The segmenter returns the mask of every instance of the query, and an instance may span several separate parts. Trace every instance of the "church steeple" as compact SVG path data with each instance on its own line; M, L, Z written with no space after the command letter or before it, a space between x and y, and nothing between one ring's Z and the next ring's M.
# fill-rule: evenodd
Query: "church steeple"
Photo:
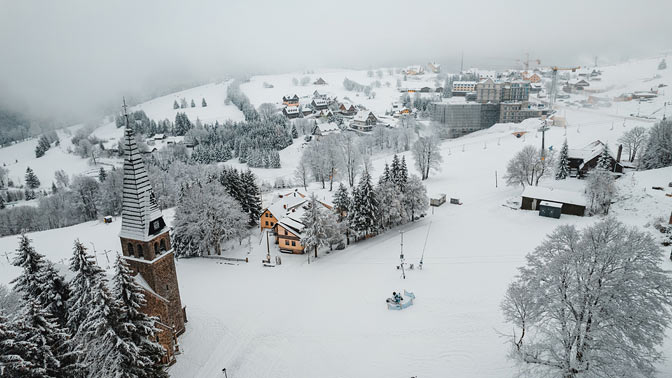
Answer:
M163 232L166 226L152 190L146 169L142 160L142 156L137 147L133 131L129 124L125 101L124 102L125 131L124 140L124 164L122 220L120 237L138 240L146 241Z
M124 153L123 202L120 238L123 256L135 274L135 280L143 288L147 302L142 311L159 319L155 324L159 330L157 338L166 351L163 359L166 364L174 362L177 349L177 337L185 331L186 311L182 306L169 230L165 223L153 193L146 169L129 123L126 105L124 100L124 115L126 122L124 138Z

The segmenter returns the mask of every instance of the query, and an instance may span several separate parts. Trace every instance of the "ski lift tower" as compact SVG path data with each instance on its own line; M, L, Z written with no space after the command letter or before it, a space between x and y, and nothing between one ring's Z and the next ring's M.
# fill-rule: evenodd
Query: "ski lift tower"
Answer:
M551 88L549 96L549 106L552 111L556 99L557 91L557 79L558 71L566 70L570 70L574 72L582 67L579 66L566 68L562 68L555 66L551 67L552 73L552 79Z
M402 273L402 278L405 279L404 261L403 246L403 231L400 231L401 240L400 245L400 266Z
M544 120L542 126L537 130L542 132L542 136L541 153L541 161L545 161L545 132L550 129L549 128L547 124L547 120Z

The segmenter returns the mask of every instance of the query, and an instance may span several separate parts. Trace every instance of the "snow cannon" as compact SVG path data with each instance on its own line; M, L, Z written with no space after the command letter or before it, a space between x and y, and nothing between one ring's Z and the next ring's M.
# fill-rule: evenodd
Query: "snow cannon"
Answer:
M411 292L404 290L403 295L397 294L396 296L386 299L388 310L402 310L409 307L414 304L415 295Z

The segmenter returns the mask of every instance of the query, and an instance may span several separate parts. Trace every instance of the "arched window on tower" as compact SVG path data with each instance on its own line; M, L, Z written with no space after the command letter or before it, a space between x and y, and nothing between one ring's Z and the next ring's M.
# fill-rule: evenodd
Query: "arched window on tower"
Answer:
M144 258L144 252L141 244L138 244L137 246L138 256L136 257L143 258Z
M165 239L161 239L160 242L160 250L161 252L166 251L166 246Z
M160 254L159 245L156 241L153 246L154 247L154 251L155 255L159 255Z
M129 242L127 245L127 250L128 256L134 256L134 249L132 243Z

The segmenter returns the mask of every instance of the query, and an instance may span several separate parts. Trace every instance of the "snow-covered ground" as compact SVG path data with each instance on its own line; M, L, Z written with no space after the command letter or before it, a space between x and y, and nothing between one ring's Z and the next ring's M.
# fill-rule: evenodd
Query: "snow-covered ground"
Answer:
M282 256L282 266L264 267L260 264L266 253L265 237L253 229L250 263L230 264L211 259L181 259L176 263L182 298L188 314L187 332L179 338L182 353L169 371L172 377L221 377L225 367L229 377L428 377L452 375L458 377L512 377L518 371L506 357L508 348L500 333L510 332L498 308L505 290L526 256L556 227L561 224L590 225L601 218L563 215L560 219L539 217L537 212L515 209L522 188L505 186L503 178L507 161L526 144L540 146L539 121L530 120L518 125L501 125L441 144L442 170L426 181L429 193L443 193L461 200L463 205L445 204L418 221L327 255L325 250L317 260L308 262L307 256L281 255L271 244L271 254ZM630 173L618 180L619 198L610 213L625 223L653 232L651 224L657 217L669 218L672 202L667 185L672 176L672 167L658 170ZM599 138L614 148L621 133L637 125L650 127L654 121L622 116L638 104L624 103L618 108L585 109L567 106L560 109L568 120L568 128L552 127L546 134L546 145L559 147L566 137L571 148L579 148ZM119 251L119 219L109 225L96 222L31 234L37 249L56 262L69 257L75 237L97 250L100 264L106 266L104 250ZM664 83L672 85L670 70L656 71L653 59L604 68L603 82L620 86L616 93L638 90L642 79L659 73ZM286 93L310 94L314 87L293 87L291 79L301 74L256 77L241 86L253 103L276 102ZM271 180L280 175L291 176L300 152L299 141L281 153L283 168L278 170L254 170L262 179ZM16 248L16 236L0 238L0 283L6 283L18 273L3 256ZM322 76L341 98L343 74L363 84L375 79L345 70L308 75L313 79ZM387 311L384 301L392 291L411 290L417 295L415 305L403 311ZM398 270L400 231L404 231L404 252L407 262L417 265L424 251L424 269L409 271L405 281ZM559 182L544 179L541 184L580 192L585 182L573 179ZM373 158L374 175L379 174L390 155ZM672 376L672 360L660 365L659 378ZM246 255L249 247L245 243L227 254ZM672 356L672 333L668 333L664 354ZM664 94L650 104L657 107L672 99ZM383 109L382 95L365 105ZM512 136L512 130L528 130L523 139ZM411 172L415 172L411 153L405 153ZM623 82L618 81L620 71L632 72ZM263 81L275 85L275 89L263 89ZM666 186L666 191L651 190L651 186ZM663 267L672 270L672 262L666 260ZM165 212L169 224L173 213Z

